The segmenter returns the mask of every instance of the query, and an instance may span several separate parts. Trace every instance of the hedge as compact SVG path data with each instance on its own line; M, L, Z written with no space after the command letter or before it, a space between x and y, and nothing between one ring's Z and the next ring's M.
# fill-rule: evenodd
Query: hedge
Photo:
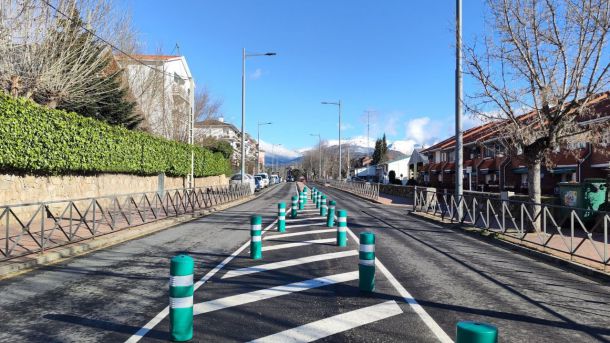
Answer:
M0 170L4 171L54 175L74 173L123 173L145 175L154 175L162 173L173 176L187 176L190 172L190 153L193 149L195 156L195 177L227 174L231 172L230 162L220 153L213 153L209 150L174 141L168 140L140 131L132 131L120 126L113 126L98 120L59 110L49 109L22 98L13 98L0 92Z

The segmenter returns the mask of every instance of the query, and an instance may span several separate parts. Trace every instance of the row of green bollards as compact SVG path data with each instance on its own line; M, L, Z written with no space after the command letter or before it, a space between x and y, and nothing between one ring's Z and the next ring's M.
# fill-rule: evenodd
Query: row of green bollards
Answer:
M169 285L170 301L170 337L172 341L188 341L193 339L193 297L194 285L193 281L194 267L194 261L190 256L181 254L172 258L170 264L170 281ZM359 255L359 289L366 293L375 292L375 234L371 232L361 232L360 236ZM311 191L311 198L320 210L320 215L326 217L326 227L333 227L335 223L335 212L337 215L337 247L347 247L347 210L336 210L336 201L327 201L327 197L314 187ZM498 339L498 331L495 326L483 323L468 321L462 321L457 323L456 343L496 343ZM251 226L250 255L252 259L262 259L262 217L258 215L252 215L250 222ZM303 209L308 197L308 190L305 186L299 196L292 196L291 218L297 218L298 209ZM283 201L278 206L278 232L286 232L286 205Z

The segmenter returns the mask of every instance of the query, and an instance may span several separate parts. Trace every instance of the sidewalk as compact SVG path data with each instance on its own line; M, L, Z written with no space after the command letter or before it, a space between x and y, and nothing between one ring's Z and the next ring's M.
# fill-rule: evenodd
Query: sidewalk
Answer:
M407 206L412 206L413 204L413 199L382 193L380 192L378 197L377 202L384 205Z

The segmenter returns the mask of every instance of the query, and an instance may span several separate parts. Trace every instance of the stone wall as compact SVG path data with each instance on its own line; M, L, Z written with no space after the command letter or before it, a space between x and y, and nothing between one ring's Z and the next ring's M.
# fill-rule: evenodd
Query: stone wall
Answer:
M414 188L405 186L386 184L380 184L379 187L379 192L382 193L396 196L405 197L413 197L413 192Z
M95 197L118 194L153 192L159 190L159 176L140 176L120 174L102 174L90 176L41 176L0 174L0 205L12 205L16 204ZM200 187L214 185L225 185L229 183L229 179L223 175L195 179L195 186ZM183 188L187 182L185 177L164 177L164 190Z

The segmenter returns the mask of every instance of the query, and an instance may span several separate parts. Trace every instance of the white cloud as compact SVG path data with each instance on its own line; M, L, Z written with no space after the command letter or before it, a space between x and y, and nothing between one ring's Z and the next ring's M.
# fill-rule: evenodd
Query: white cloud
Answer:
M266 156L272 156L274 155L279 157L294 158L301 156L302 154L296 151L288 149L283 146L279 145L274 145L265 141L261 140L260 143L261 150L264 150Z
M414 148L417 143L415 140L409 139L407 140L398 140L391 143L388 146L389 149L398 151L403 153L407 155L411 154Z
M259 79L263 74L263 70L261 68L257 68L254 72L250 74L250 79L255 80Z
M344 131L349 130L354 128L352 124L345 122L344 121L341 125L341 131ZM336 125L338 128L338 123Z

